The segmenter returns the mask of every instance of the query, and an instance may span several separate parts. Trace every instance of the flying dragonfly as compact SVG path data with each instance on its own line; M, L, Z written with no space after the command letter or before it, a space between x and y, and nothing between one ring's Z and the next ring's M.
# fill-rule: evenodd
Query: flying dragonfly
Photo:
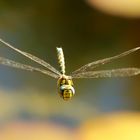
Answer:
M57 51L58 61L60 67L60 71L57 70L52 66L48 63L41 59L31 54L20 50L14 47L8 43L1 39L0 38L0 42L5 45L5 46L10 48L21 54L44 67L44 69L39 68L24 64L19 63L12 60L7 59L2 57L0 57L0 64L29 71L33 72L34 71L39 72L57 79L57 87L59 95L65 100L69 100L74 96L75 92L72 79L77 78L104 78L109 77L107 78L116 77L127 77L134 76L140 74L140 68L131 67L129 68L123 68L107 70L93 70L96 68L100 66L110 62L116 59L123 57L136 51L140 49L140 47L137 47L130 50L124 52L115 56L106 58L105 59L101 59L87 64L74 71L69 75L66 75L65 72L65 63L64 56L62 48L56 48Z

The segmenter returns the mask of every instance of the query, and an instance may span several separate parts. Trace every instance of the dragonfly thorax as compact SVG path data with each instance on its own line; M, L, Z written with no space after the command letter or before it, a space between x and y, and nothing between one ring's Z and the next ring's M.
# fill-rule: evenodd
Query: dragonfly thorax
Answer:
M75 92L75 90L73 86L73 82L71 78L66 76L63 76L59 78L57 84L58 88L58 92L60 96L61 97L65 100L69 100L70 99L74 96Z

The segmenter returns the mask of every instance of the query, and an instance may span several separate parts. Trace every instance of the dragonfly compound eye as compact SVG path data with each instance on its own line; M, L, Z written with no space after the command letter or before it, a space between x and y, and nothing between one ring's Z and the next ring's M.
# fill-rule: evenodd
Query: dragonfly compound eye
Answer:
M64 100L68 100L72 98L74 95L75 94L75 90L74 90L73 86L69 85L62 85L60 88L60 95Z

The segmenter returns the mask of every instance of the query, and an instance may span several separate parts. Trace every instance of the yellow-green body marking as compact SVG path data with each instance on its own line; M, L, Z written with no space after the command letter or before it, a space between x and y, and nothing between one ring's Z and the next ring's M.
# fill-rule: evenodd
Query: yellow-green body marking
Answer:
M73 82L71 78L67 76L63 75L63 76L59 78L57 82L58 92L61 98L62 97L65 101L66 99L66 101L71 99L74 95L75 94L75 90L73 86Z

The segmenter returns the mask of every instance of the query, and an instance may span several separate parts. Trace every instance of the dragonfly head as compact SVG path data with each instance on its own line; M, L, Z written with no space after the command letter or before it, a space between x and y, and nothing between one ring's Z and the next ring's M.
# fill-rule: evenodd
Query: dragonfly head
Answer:
M58 87L58 92L61 98L62 97L65 101L66 99L66 101L71 99L74 95L75 93L75 88L74 90L72 79L70 77L66 77L66 75L64 78L64 76L60 78L59 77L57 85Z
M63 85L60 87L60 91L62 92L59 93L62 98L67 101L68 100L69 100L74 96L75 92L74 88L72 87L74 86L68 85Z

